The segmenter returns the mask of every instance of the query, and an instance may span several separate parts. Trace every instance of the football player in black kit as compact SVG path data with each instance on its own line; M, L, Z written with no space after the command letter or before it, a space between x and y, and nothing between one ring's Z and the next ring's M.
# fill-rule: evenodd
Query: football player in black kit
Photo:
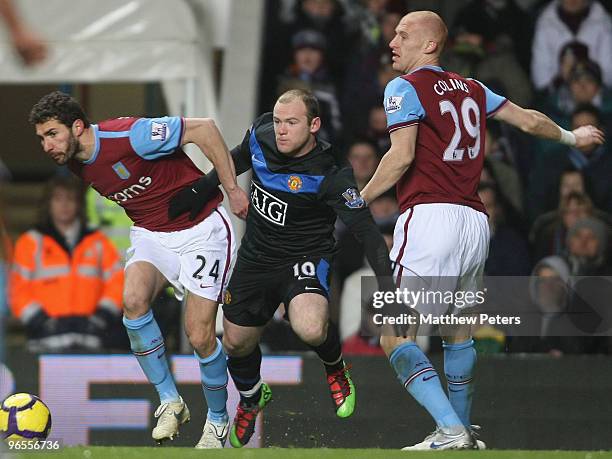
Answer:
M335 246L333 233L337 215L364 246L367 258L378 278L380 289L393 289L389 256L385 243L358 191L351 168L337 168L330 144L316 137L321 125L318 103L314 95L302 90L290 90L281 95L275 104L273 112L261 115L247 132L242 143L231 151L237 175L252 169L251 201L245 233L238 254L237 262L224 297L224 329L223 344L228 357L228 368L241 397L229 440L234 447L245 446L253 434L257 415L271 398L271 390L260 378L261 354L259 340L264 327L282 302L292 329L322 359L337 416L343 418L350 416L355 409L355 388L343 359L337 327L328 320L329 269ZM208 194L220 184L213 170L194 186L184 189L171 202L169 210L171 217L190 210L193 216L205 202Z

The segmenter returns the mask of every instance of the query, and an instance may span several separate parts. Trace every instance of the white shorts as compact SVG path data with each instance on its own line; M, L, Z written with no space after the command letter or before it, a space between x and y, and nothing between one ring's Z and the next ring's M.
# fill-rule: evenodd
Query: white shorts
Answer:
M401 214L394 229L394 239L390 257L395 263L394 275L400 288L415 284L415 277L428 278L428 282L433 288L445 291L476 291L482 289L484 266L488 255L489 231L487 215L467 206L442 203L416 205ZM473 306L470 302L455 305L459 308Z
M174 287L177 299L182 300L185 290L201 297L220 302L229 278L229 272L235 256L235 237L229 217L223 207L218 207L211 215L193 227L184 230L172 232L155 232L133 225L130 234L131 246L127 252L126 268L134 262L143 261L153 264Z

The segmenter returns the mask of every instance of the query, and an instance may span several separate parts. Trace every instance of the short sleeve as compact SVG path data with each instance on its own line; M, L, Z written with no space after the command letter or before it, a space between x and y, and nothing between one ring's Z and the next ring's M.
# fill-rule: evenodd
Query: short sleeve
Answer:
M484 84L477 80L472 80L479 84L483 88L485 92L486 107L486 111L487 117L491 117L507 102L506 98L497 94L492 91Z
M144 159L151 160L167 155L171 154L180 147L184 129L184 122L182 117L163 117L159 118L139 118L132 126L129 135L131 145L135 152Z
M323 187L324 193L323 198L328 206L330 206L344 223L349 226L361 219L369 216L370 212L359 192L351 168L344 168L326 177Z
M386 85L384 97L384 107L387 119L387 127L389 132L411 125L416 124L427 115L412 84L399 76Z

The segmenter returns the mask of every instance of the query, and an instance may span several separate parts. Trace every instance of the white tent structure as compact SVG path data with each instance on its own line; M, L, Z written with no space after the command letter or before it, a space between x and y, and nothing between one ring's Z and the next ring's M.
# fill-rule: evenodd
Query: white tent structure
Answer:
M16 4L24 21L44 39L49 47L48 57L41 65L30 68L22 65L13 49L6 30L0 20L0 84L60 84L126 82L161 82L170 115L210 117L217 121L230 148L241 141L245 131L254 119L256 107L263 6L262 0L81 0L17 0ZM214 86L213 47L224 49L224 59L220 97L216 96ZM197 166L205 172L211 166L196 149L185 150ZM236 234L241 235L244 229L243 222L232 216ZM243 189L248 189L249 178L244 176L239 179ZM221 323L219 313L218 330Z
M9 41L6 31L0 22L0 84L18 84L138 82L161 82L170 113L174 115L211 117L234 131L223 132L229 145L240 141L245 128L251 123L255 110L262 7L262 0L83 0L76 2L69 0L20 0L15 2L24 21L49 44L48 58L40 65L31 68L22 66ZM225 62L220 105L215 97L212 56L213 45L225 49ZM199 167L206 169L206 164L197 163Z

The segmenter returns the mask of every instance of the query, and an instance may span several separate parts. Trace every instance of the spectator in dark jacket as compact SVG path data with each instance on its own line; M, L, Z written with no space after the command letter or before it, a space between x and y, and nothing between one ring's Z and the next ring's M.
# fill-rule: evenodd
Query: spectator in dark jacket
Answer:
M491 237L489 247L489 255L485 264L485 275L494 276L515 276L526 275L529 273L530 263L527 244L521 235L515 230L505 224L503 210L498 204L496 189L489 185L481 185L478 192L481 199L489 216L489 225Z

